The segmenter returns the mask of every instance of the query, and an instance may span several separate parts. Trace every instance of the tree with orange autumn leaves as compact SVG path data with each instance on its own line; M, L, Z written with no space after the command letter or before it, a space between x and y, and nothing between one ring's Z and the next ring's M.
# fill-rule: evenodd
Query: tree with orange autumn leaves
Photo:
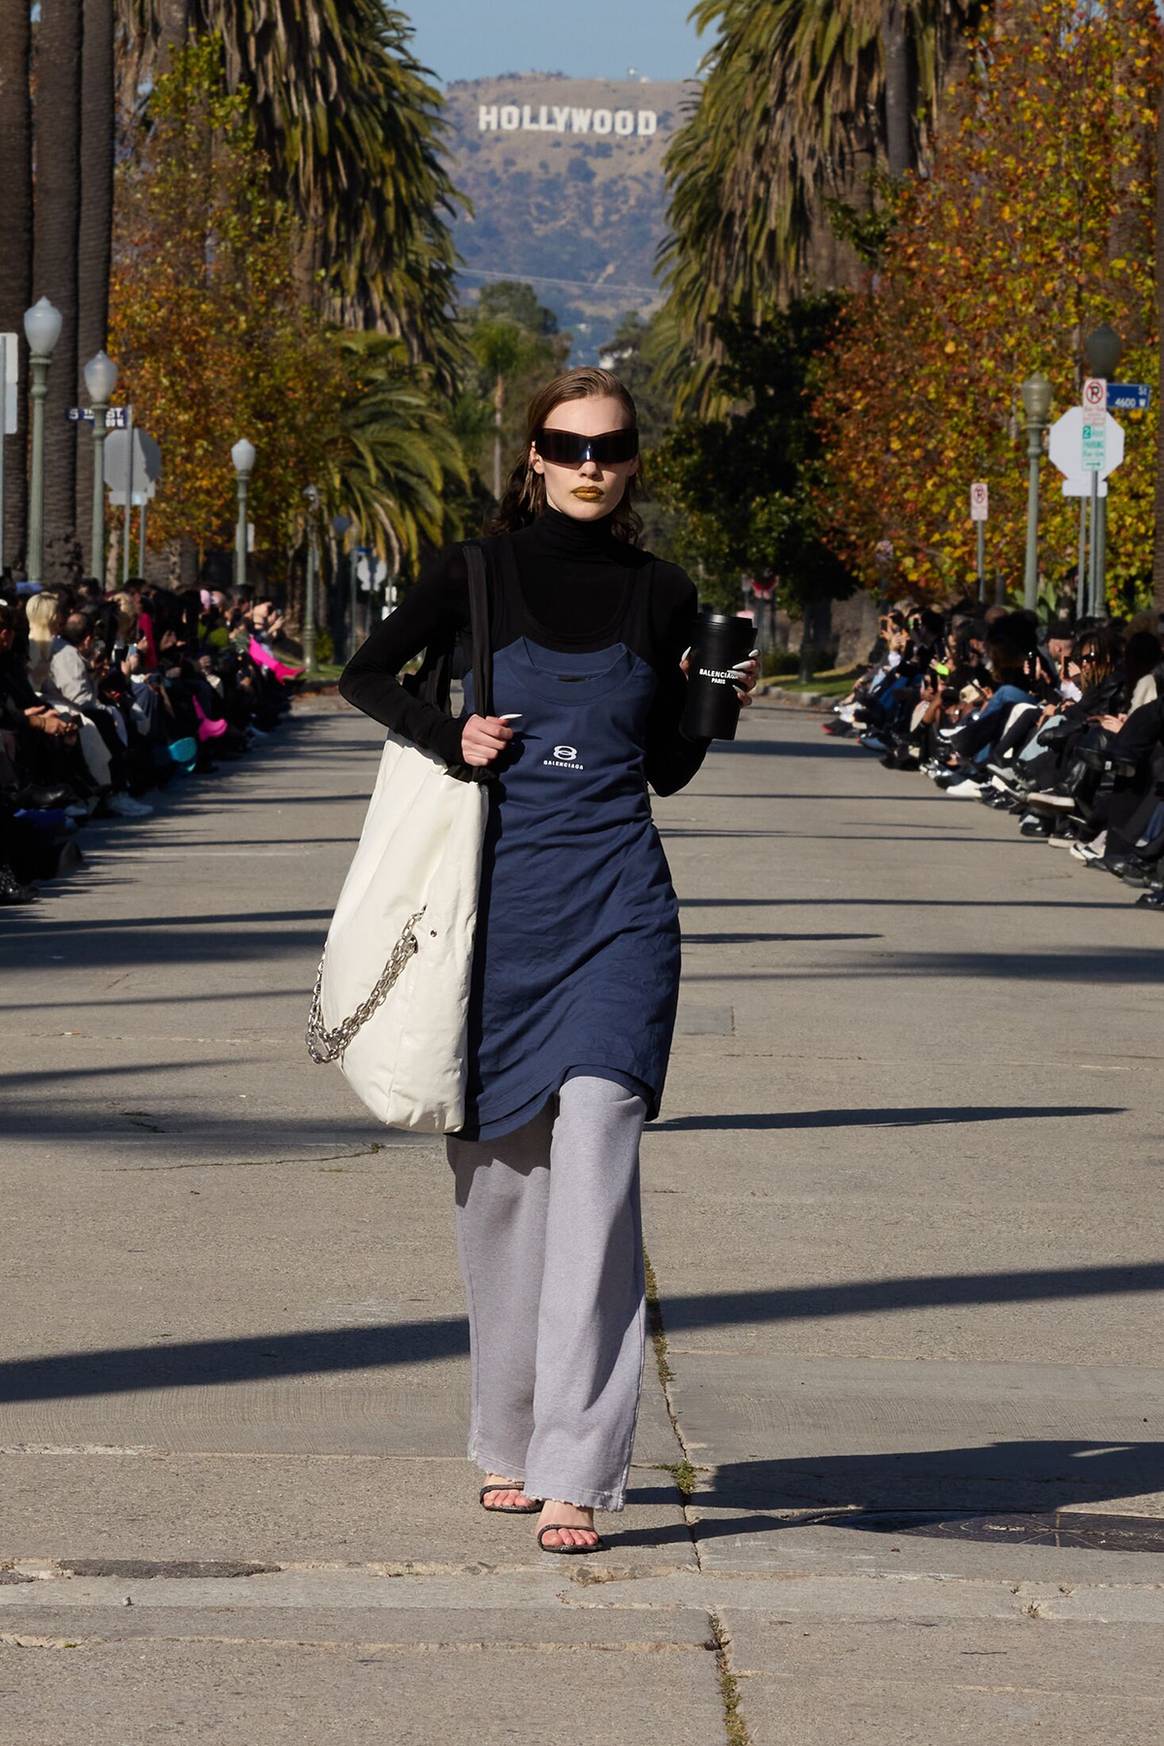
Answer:
M110 346L122 369L118 398L134 404L162 448L164 481L151 513L151 544L186 538L201 547L231 542L235 493L230 448L243 435L253 441L260 457L253 479L249 506L259 547L282 549L295 542L304 484L323 470L328 419L320 415L340 394L343 369L320 316L301 302L295 279L290 215L273 195L242 95L227 95L219 70L216 46L205 39L183 50L155 86L132 153L119 171Z
M893 231L866 291L854 297L818 379L817 415L829 458L829 510L835 547L870 585L896 584L941 594L955 592L974 574L974 540L967 502L971 480L989 482L988 567L1020 586L1028 482L1020 383L1034 371L1044 371L1054 385L1053 417L1079 402L1083 338L1108 321L1125 340L1121 380L1154 381L1157 343L1153 273L1156 104L1161 75L1161 35L1152 0L1106 0L1094 9L1058 0L1002 0L970 50L959 86L949 90L932 174L905 180ZM1110 600L1125 606L1148 601L1151 587L1157 409L1126 419L1127 459L1110 483L1107 574ZM1079 501L1062 497L1060 475L1045 462L1040 543L1042 572L1052 585L1075 570Z

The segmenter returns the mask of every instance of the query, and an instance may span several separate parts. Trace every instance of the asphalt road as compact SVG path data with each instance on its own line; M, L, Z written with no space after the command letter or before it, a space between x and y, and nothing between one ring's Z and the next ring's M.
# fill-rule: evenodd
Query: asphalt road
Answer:
M529 1522L484 1516L463 1456L467 1359L441 1149L374 1128L335 1071L310 1065L301 1038L314 964L375 771L375 730L348 712L303 716L258 757L165 800L151 821L86 828L86 864L32 910L1 912L4 1217L0 1233L0 1746L390 1742L395 1746L719 1746L959 1746L991 1736L1136 1746L1161 1734L1160 1628L1164 1618L1164 1416L1161 1018L1164 925L1113 881L1016 834L1011 822L822 736L815 718L759 707L688 791L656 806L684 909L685 982L667 1099L645 1148L645 1236L661 1299L627 1512L605 1520L606 1554L563 1563L536 1552Z

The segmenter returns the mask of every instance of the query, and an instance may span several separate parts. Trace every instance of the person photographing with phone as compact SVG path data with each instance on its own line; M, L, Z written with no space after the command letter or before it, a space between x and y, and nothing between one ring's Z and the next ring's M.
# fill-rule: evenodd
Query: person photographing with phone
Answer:
M447 1143L455 1184L457 1238L470 1315L472 1396L469 1454L486 1474L479 1501L491 1511L539 1515L537 1540L545 1551L576 1555L600 1548L593 1510L623 1508L641 1382L645 1321L639 1178L639 1136L660 1103L674 1023L680 965L677 903L647 793L674 794L698 772L709 742L684 736L685 662L697 625L697 591L683 571L640 550L633 496L641 476L635 404L624 386L607 371L578 368L548 383L530 403L527 438L483 549L488 585L494 701L486 710L467 678L464 714L455 719L410 693L396 676L419 651L464 646L470 620L465 549L440 552L399 609L373 632L340 679L341 695L397 733L456 767L487 771L489 797L469 1013L469 1053L465 1127ZM752 659L739 664L737 691L746 704L758 673Z

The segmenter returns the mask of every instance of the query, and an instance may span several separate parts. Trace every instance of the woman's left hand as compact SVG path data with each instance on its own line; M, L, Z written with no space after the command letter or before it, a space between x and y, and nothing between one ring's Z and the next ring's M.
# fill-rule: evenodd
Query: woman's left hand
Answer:
M736 688L741 707L750 705L752 701L751 694L758 682L759 670L758 650L753 650L745 660L734 665L733 672L738 675L736 682Z
M737 675L736 684L737 694L741 707L750 705L752 701L751 693L757 684L759 676L758 650L753 650L745 660L734 665L732 671ZM680 668L686 678L690 673L690 648L681 657Z

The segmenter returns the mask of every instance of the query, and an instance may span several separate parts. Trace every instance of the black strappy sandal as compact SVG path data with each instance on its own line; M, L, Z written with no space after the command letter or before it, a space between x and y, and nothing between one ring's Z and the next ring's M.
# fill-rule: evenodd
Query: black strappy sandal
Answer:
M563 1555L583 1555L597 1552L604 1549L603 1542L596 1529L579 1527L573 1524L559 1523L549 1523L538 1531L536 1538L540 1549L545 1553ZM596 1538L594 1545L567 1545L547 1546L544 1541L544 1536L551 1531L560 1532L567 1528L571 1528L579 1532L595 1532Z
M525 1515L539 1511L543 1506L543 1500L529 1500L528 1507L523 1508L511 1505L505 1506L490 1506L485 1503L486 1496L493 1492L522 1490L521 1485L512 1483L491 1483L483 1486L479 1494L479 1502L486 1513L511 1513Z

